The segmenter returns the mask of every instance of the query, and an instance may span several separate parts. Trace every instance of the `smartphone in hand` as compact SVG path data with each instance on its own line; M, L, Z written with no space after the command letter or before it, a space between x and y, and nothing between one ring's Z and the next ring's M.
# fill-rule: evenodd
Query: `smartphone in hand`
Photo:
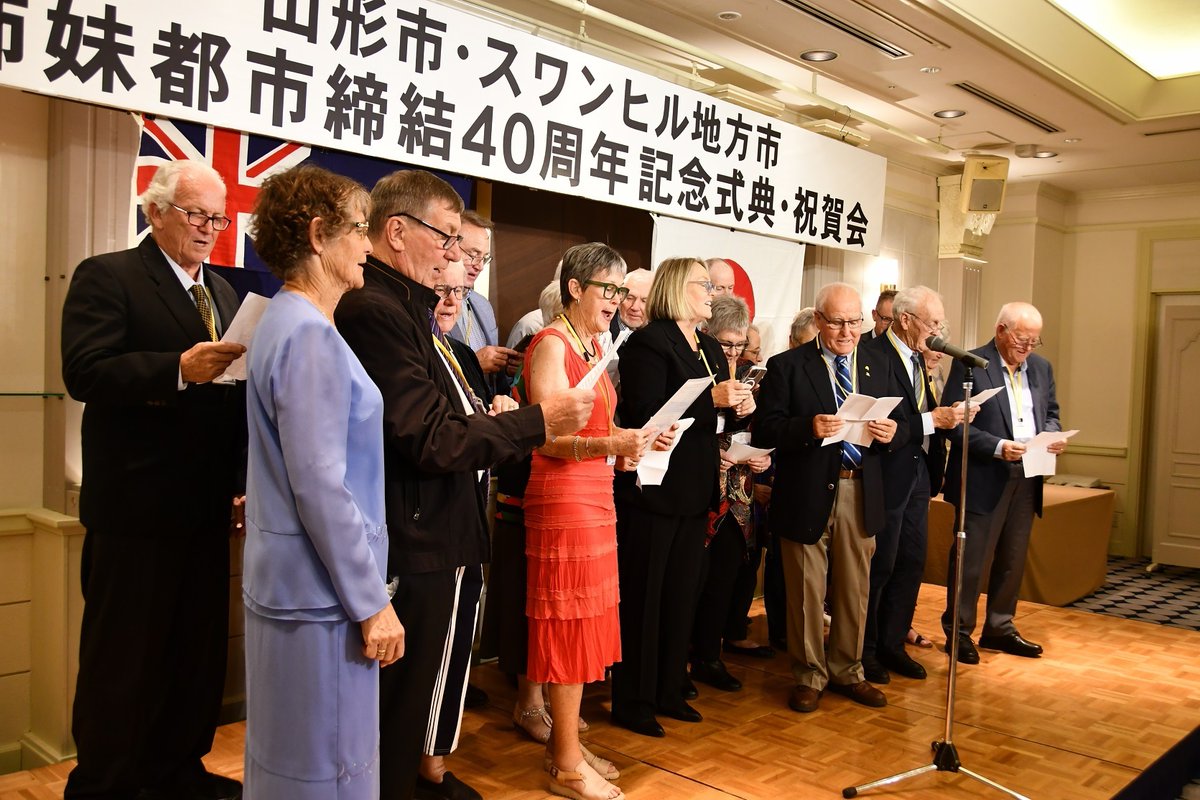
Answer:
M740 381L752 389L756 388L758 384L767 371L765 366L756 365L750 367L746 375Z

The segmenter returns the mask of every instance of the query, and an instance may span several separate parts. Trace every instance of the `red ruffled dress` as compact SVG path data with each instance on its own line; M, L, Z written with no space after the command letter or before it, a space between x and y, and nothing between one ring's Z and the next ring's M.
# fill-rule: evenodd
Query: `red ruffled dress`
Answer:
M603 680L606 668L620 660L619 598L612 468L603 456L575 461L572 454L564 458L547 457L535 452L524 504L526 530L528 646L527 677L534 682L577 684ZM617 395L606 373L596 385L593 413L578 436L608 437ZM570 385L575 386L589 370L588 364L571 347L566 335L548 327L535 336L528 348L527 355L547 336L559 336L566 346L564 366ZM584 456L584 444L581 440L578 453Z

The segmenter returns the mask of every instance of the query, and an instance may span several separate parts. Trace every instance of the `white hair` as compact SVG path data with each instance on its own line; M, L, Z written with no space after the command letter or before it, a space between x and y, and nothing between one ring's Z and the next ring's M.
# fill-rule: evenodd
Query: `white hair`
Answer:
M893 317L897 317L902 313L906 313L916 316L919 309L926 305L933 299L943 302L940 294L928 287L922 285L903 289L895 294L893 301Z
M202 162L186 159L168 161L157 169L149 185L140 197L140 205L146 221L150 223L150 207L155 206L163 213L168 205L172 204L176 197L179 182L182 178L191 181L204 178L212 179L224 187L224 181L220 174L210 166Z
M852 285L842 282L835 282L824 285L818 292L814 302L814 309L824 314L826 309L826 305L831 295L844 292L850 294L859 299L860 306L861 304L861 297L859 293Z
M559 313L563 311L559 282L555 280L547 284L540 294L538 303L544 325L548 326Z
M1040 328L1043 323L1041 314L1034 305L1024 302L1010 302L1001 307L996 323L997 327L1001 326L1012 327L1022 321L1030 323L1034 327Z
M653 281L653 274L650 270L643 268L628 271L625 277L623 285L629 287L632 282L637 282L644 279L648 288Z

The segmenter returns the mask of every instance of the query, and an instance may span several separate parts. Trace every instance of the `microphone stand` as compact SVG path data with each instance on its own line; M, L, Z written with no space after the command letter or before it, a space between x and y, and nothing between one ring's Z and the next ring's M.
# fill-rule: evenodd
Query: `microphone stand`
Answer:
M971 398L973 390L973 367L964 361L965 371L963 383L964 395L964 417L962 425L961 464L961 481L954 551L955 555L954 590L950 609L953 621L949 644L949 663L945 715L945 725L943 738L931 744L933 758L931 763L867 783L842 789L843 798L854 798L862 791L893 784L933 771L960 773L996 789L1018 800L1030 799L962 766L953 737L953 729L959 638L959 607L961 600L963 561L966 540L965 525Z

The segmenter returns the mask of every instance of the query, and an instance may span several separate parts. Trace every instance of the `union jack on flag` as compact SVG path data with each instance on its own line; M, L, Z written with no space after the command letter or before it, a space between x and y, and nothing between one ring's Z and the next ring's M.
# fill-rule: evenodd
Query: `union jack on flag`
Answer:
M158 167L168 161L186 159L201 161L213 167L224 179L227 197L225 213L231 220L231 226L218 237L209 262L215 265L246 268L262 271L267 269L254 252L248 233L249 223L258 189L266 178L297 165L310 157L311 147L220 128L144 116L140 118L142 133L136 166L135 189L138 196L145 191ZM136 208L139 239L147 227Z

